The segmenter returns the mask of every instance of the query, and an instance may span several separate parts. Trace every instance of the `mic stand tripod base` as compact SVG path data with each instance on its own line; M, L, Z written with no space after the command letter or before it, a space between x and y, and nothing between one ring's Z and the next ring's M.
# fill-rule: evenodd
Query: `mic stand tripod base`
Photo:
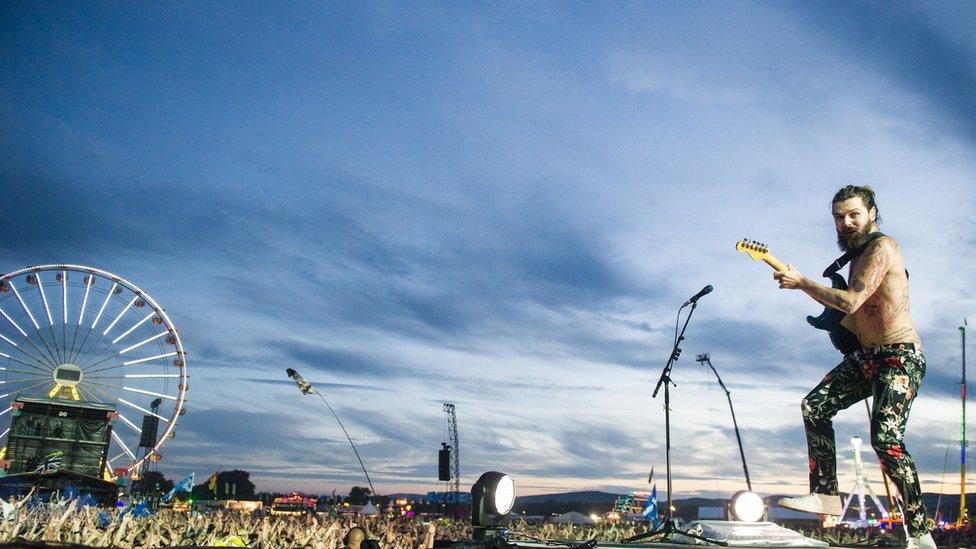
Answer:
M623 543L631 543L650 538L664 538L660 540L655 539L655 541L672 541L672 537L676 534L691 538L707 543L723 546L728 546L728 542L712 539L692 533L683 531L677 528L673 519L668 517L657 529L639 534L623 540Z

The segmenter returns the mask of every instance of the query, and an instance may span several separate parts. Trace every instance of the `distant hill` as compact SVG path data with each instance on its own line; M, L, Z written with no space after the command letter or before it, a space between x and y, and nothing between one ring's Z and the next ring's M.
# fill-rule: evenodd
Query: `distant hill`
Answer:
M620 494L597 491L581 491L575 492L522 496L517 497L513 511L530 515L543 515L560 514L571 511L581 512L587 514L602 514L609 510ZM943 494L939 503L940 494L926 493L923 498L928 514L933 517L937 507L945 520L954 521L958 515L959 503L959 495ZM676 515L689 519L696 519L698 507L723 507L728 501L723 498L710 498L694 497L674 500ZM971 513L976 510L976 494L967 494L967 507ZM764 498L774 506L777 500L786 495L771 495ZM880 497L885 501L883 493Z
M571 502L602 503L611 504L615 502L619 494L610 493L598 491L581 491L577 492L572 492L552 494L547 494L527 496L519 496L516 503L522 503L533 504L547 501L556 502Z

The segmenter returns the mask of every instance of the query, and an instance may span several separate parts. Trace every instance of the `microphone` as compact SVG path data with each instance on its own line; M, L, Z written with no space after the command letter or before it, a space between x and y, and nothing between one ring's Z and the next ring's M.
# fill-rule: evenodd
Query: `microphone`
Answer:
M707 285L700 291L683 304L682 307L695 303L702 297L713 291L713 285Z
M288 368L286 370L286 374L295 381L300 391L304 394L311 394L315 393L315 391L311 384L305 380L294 369Z

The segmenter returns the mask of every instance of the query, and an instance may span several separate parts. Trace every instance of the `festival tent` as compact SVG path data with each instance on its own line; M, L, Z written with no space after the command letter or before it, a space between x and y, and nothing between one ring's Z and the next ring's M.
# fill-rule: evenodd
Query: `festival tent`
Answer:
M569 523L578 524L593 524L594 520L588 516L575 511L571 511L553 518L553 522L561 524Z
M364 506L360 509L359 513L362 515L376 515L378 512L376 508L371 501Z

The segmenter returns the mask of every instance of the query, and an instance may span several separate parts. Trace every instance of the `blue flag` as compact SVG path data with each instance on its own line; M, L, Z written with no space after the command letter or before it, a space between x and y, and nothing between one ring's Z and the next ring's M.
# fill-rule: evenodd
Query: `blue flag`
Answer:
M652 523L651 528L652 530L657 528L660 523L658 516L658 507L656 489L656 482L652 488L652 492L648 499L645 507L642 513L646 520Z
M177 492L192 492L195 473L195 471L179 482L168 492L162 497L162 502L169 502Z

